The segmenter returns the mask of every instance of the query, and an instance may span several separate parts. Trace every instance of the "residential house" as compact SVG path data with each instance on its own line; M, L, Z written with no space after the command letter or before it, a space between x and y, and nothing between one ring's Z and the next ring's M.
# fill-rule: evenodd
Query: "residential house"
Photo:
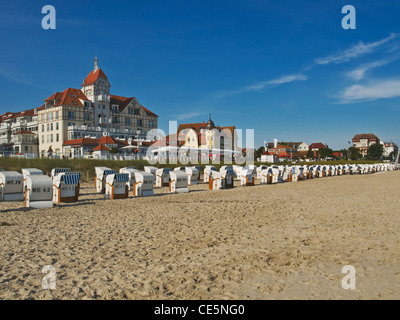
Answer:
M353 137L352 142L353 142L353 146L359 149L360 154L364 157L367 155L369 147L372 145L380 142L379 138L374 134L370 133L366 134L357 134Z

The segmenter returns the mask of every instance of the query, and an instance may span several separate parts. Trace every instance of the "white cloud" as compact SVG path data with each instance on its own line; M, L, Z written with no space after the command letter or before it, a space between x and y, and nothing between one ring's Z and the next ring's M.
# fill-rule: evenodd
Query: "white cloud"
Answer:
M294 74L296 75L286 75L279 78L263 82L258 83L254 85L249 86L244 89L247 91L258 91L263 89L267 87L279 85L296 81L303 81L307 80L307 76L299 74Z
M259 91L266 88L277 86L288 83L296 81L305 81L307 80L307 76L300 74L294 74L292 75L285 75L275 79L261 82L251 85L245 87L237 90L227 91L221 93L216 96L219 98L242 93Z
M392 33L390 36L383 39L375 42L369 43L360 42L348 49L326 57L320 58L315 59L315 62L320 65L323 65L333 63L338 64L342 63L347 62L352 59L360 56L366 54L373 52L376 49L386 43L398 37L398 34Z
M201 115L203 115L203 113L197 113L193 112L191 113L183 113L175 115L171 116L178 121L182 121L183 120L192 118L197 117Z
M385 65L392 61L393 60L381 60L379 61L373 62L366 64L362 65L359 67L347 73L348 76L353 79L358 81L364 78L366 72L369 70Z
M400 80L392 79L372 83L368 85L353 85L343 91L340 95L340 103L354 103L363 101L368 100L385 99L397 97L400 97Z
M41 86L40 86L35 83L30 81L23 75L15 71L13 72L9 72L5 70L0 67L0 76L5 78L11 81L18 83L35 87L40 88L45 88Z

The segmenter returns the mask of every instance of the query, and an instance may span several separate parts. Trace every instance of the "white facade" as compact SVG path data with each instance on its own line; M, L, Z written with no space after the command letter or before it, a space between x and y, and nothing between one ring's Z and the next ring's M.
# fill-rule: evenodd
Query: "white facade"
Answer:
M38 130L37 113L37 108L16 113L8 112L0 116L0 150L23 155L29 154L30 155L38 155L38 149L34 146L37 145Z

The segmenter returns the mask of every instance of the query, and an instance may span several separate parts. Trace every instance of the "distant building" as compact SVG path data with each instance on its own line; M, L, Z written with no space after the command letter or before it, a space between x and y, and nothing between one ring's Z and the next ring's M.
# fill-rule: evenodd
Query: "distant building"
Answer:
M262 153L260 160L260 162L267 163L274 163L275 161L275 156L274 154L267 151L263 152L265 153Z
M398 151L398 147L395 143L391 142L383 142L384 149L383 156L386 157L390 157L390 156L392 153L393 152L396 157Z
M322 144L324 143L317 142L319 143L314 143L310 144L308 148L309 148L309 150L313 151L314 155L315 158L317 156L317 152L322 149L326 148L329 146Z
M27 154L38 155L38 132L37 109L30 109L19 112L7 112L1 115L0 116L0 150L10 153L25 155Z
M353 146L359 149L360 154L364 157L367 155L369 147L372 145L380 142L379 138L374 134L370 133L366 134L357 134L353 137L352 142L353 142Z
M309 146L304 142L282 142L281 144L290 146L296 149L296 151L301 152L308 152L309 148Z
M333 155L335 158L342 159L344 155L343 154L342 152L333 152Z
M216 126L210 116L209 122L180 124L178 128L178 145L190 148L219 149L226 149L233 150L237 145L237 136L235 130L235 126L226 126L224 127Z
M297 149L293 146L288 145L284 144L277 144L276 148L275 149L273 142L272 144L268 144L268 149L264 154L264 156L271 155L275 156L274 157L274 162L279 162L288 161L294 158L299 156Z

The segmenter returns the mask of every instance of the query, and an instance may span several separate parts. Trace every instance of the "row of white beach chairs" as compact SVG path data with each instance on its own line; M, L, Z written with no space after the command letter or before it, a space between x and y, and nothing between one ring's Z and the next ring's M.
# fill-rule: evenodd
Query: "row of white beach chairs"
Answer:
M255 186L255 178L259 179L261 184L271 184L304 180L308 179L349 174L368 174L385 171L391 171L399 169L398 165L383 163L362 165L356 164L344 165L284 166L250 166L246 167L236 166L222 166L219 171L213 166L206 166L203 175L203 182L208 184L210 190L216 190L233 188L235 179L240 181L241 186ZM142 172L132 167L121 168L118 172L107 167L95 167L96 176L95 183L96 192L105 194L105 199L121 199L128 198L130 190L135 197L154 196L154 187L161 187L168 186L171 193L184 193L189 192L189 186L197 184L200 178L200 167L194 167L160 168L146 166ZM34 168L22 169L22 173L0 170L0 201L25 201L25 207L41 208L52 207L54 203L71 202L77 202L79 197L80 183L80 173L73 172L68 168L56 168L52 170L51 177L44 175L42 171Z
M35 168L21 169L21 173L14 171L0 171L0 201L25 201L25 206L35 208L46 208L53 207L53 203L70 202L74 202L78 201L80 185L80 173L76 172L71 172L71 169L65 168L56 168L52 170L51 177L44 174L43 171Z
M134 196L142 197L154 195L154 187L159 187L168 186L171 193L184 193L189 192L189 186L197 184L200 172L199 169L192 167L177 167L173 171L169 168L159 168L147 166L144 171L140 171L132 167L121 168L118 172L107 167L95 167L96 176L95 181L96 193L105 193L107 199L127 198L130 190Z
M348 174L369 174L384 171L390 171L399 169L399 165L389 164L367 164L363 165L355 164L348 164L346 165L335 165L293 166L274 166L263 169L256 174L260 176L261 184L270 184L282 182L298 181L315 178L319 178L331 176L338 176Z

